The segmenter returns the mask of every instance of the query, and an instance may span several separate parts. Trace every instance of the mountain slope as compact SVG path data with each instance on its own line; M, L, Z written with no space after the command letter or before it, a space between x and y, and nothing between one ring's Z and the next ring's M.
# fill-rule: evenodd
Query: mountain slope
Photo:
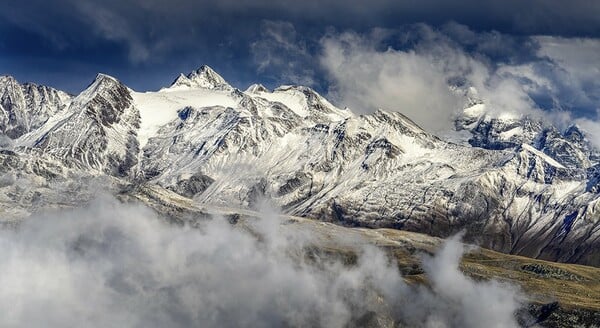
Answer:
M68 109L63 113L57 122L51 121L40 129L41 135L33 133L23 139L28 140L35 140L29 146L35 151L63 159L71 166L78 166L85 169L92 169L112 175L119 176L127 176L130 168L137 163L137 155L139 151L139 142L137 137L140 121L139 113L133 102L129 89L115 79L100 73L91 85L72 101Z
M0 76L0 132L10 138L15 139L25 134L38 128L42 125L51 117L65 109L69 104L71 100L71 96L61 91L49 87L37 85L32 83L20 84L12 77L8 76Z

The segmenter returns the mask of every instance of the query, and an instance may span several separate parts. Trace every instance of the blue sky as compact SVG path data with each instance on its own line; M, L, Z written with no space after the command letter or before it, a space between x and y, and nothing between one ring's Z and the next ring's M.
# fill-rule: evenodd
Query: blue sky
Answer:
M31 81L52 86L76 94L87 86L98 72L113 75L135 90L155 90L167 85L181 72L186 73L204 64L211 66L233 85L242 89L255 82L260 82L271 88L281 84L302 84L311 86L341 105L347 105L359 112L367 112L378 106L407 111L425 126L447 108L453 108L455 99L445 89L448 82L475 85L498 108L525 112L539 110L558 112L562 120L588 119L597 120L600 98L600 1L571 0L567 3L557 0L466 0L448 1L426 0L373 0L368 2L353 0L292 1L242 0L201 1L117 0L94 1L78 0L31 1L4 0L0 5L0 73L14 76L21 82Z

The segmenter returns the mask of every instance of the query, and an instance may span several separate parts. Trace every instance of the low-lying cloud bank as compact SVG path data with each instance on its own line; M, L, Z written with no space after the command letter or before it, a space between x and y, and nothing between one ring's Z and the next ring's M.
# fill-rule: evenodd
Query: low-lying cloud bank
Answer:
M304 326L341 327L358 324L372 312L418 327L517 327L514 314L520 306L520 296L515 288L494 281L476 282L464 276L457 267L464 248L457 237L448 240L434 257L423 257L424 269L431 282L431 288L408 286L383 252L371 247L364 247L355 265L348 266L332 259L310 260L296 254L310 243L310 237L292 233L281 226L275 213L267 210L253 226L254 233L230 224L226 219L216 218L203 224L200 229L167 224L147 208L137 205L126 205L105 197L84 208L40 215L27 220L16 230L0 230L0 246L4 252L0 260L0 327L63 327L67 326L108 327L258 327Z

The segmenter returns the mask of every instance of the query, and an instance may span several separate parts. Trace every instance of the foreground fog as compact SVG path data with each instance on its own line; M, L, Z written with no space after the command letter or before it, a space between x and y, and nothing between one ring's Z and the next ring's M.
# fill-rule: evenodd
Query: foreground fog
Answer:
M434 327L517 327L514 314L522 304L515 288L495 282L476 282L464 276L457 267L464 248L457 237L448 240L434 257L423 256L423 266L431 283L431 288L407 286L395 266L380 250L368 246L362 250L356 265L348 266L330 259L310 260L297 254L310 242L310 236L293 235L280 228L276 214L267 209L253 227L255 233L230 225L226 219L216 218L203 224L200 229L167 224L146 207L121 204L114 199L102 198L83 208L36 216L28 220L16 230L0 230L0 311L0 326L11 327L255 327L305 326L340 327L355 324L375 313L411 326Z

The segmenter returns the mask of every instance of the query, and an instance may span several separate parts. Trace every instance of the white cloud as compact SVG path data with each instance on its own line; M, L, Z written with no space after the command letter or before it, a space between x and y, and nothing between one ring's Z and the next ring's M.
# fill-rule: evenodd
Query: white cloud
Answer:
M554 67L554 76L553 80L554 88L553 92L557 94L558 100L564 102L567 106L572 107L566 109L574 109L583 112L574 115L584 116L595 113L600 107L600 39L565 38L544 36L534 38L539 42L540 48L537 54L541 57L546 57L553 61Z
M377 36L369 35L364 36L349 32L336 35L330 35L322 39L323 54L320 61L327 72L332 82L329 94L338 102L349 107L354 111L360 113L369 113L379 108L395 111L400 111L426 128L434 131L447 128L452 116L460 106L460 98L448 88L446 79L449 75L442 62L438 62L431 56L420 54L413 50L407 51L399 51L391 49L380 51L376 50Z
M106 9L87 2L81 2L78 6L82 13L86 15L90 20L95 28L96 32L108 40L119 41L125 42L129 48L129 58L133 63L142 62L148 59L150 55L150 51L139 39L125 20L114 13Z
M273 211L269 210L251 226L262 237L258 238L244 229L232 227L223 217L202 223L200 229L168 225L148 208L121 204L111 199L101 199L84 208L41 215L26 220L17 230L0 230L0 247L4 250L0 262L0 308L8 310L0 318L0 326L56 327L73 326L101 327L187 327L200 325L204 327L309 326L343 327L369 311L388 313L395 319L434 327L434 321L449 327L515 326L513 313L519 306L515 290L494 282L477 282L463 276L457 268L463 248L456 238L449 241L436 256L425 260L425 269L432 283L432 290L406 286L393 263L380 251L372 247L361 248L356 265L349 267L329 258L303 261L302 250L311 243L311 234L285 229Z
M595 120L583 118L578 118L573 121L586 133L586 138L589 139L592 144L599 148L600 148L600 121L597 119ZM600 119L600 110L596 117Z
M600 40L588 38L567 38L547 36L539 36L534 38L540 43L539 55L548 57L556 61L569 72L575 76L580 80L584 82L597 82L600 74Z
M430 277L437 297L448 300L441 306L453 308L452 311L442 310L437 312L442 314L437 319L448 327L517 327L514 315L518 304L517 291L513 286L503 283L492 281L485 283L476 283L461 272L458 264L465 250L459 235L448 239L444 247L433 257L425 258L424 263L425 271L430 273ZM456 318L442 317L449 312L458 314Z

